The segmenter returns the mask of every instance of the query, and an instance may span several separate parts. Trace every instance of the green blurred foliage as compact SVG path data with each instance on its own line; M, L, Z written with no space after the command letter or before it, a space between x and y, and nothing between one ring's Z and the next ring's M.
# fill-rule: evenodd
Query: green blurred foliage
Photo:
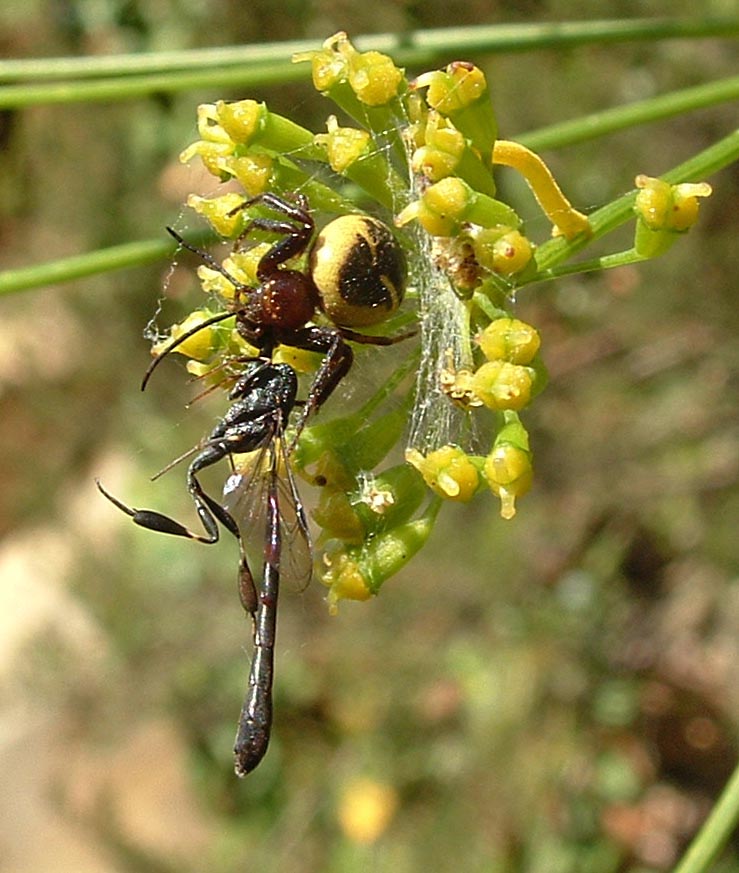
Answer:
M185 410L190 393L177 362L162 368L144 395L137 388L149 355L142 331L166 289L164 324L182 317L196 293L190 272L167 264L16 296L2 302L0 446L5 472L0 499L6 642L0 653L0 679L11 703L3 712L3 803L15 870L410 871L648 871L670 867L735 765L739 706L734 679L739 621L736 590L737 444L736 171L723 171L695 229L661 260L609 274L570 278L520 294L517 315L540 328L551 383L527 417L536 463L536 485L511 523L500 520L494 500L445 508L430 546L371 603L346 605L331 619L317 587L281 598L275 738L263 766L242 783L231 774L230 745L246 677L250 632L236 599L234 544L209 549L137 530L100 498L92 482L96 474L134 505L153 505L184 519L190 511L179 467L152 486L147 478L210 429L223 404L213 397ZM305 83L253 94L190 94L109 105L35 107L0 117L0 267L23 265L161 233L165 224L187 219L182 202L203 178L176 163L177 154L193 137L197 101L252 96L317 130L329 110ZM688 2L380 2L364 9L342 3L126 2L5 3L0 13L0 42L9 56L27 57L143 51L328 35L480 23L694 13ZM685 41L473 58L487 72L504 136L735 72L736 47L720 41ZM733 127L732 106L628 131L556 153L551 165L575 205L593 209L631 188L637 172L659 175ZM363 777L390 788L397 806L376 842L362 846L342 824L348 789ZM501 173L501 189L534 226L543 221L525 190ZM732 11L716 1L701 13ZM44 846L57 861L44 868ZM732 853L724 869L739 869Z

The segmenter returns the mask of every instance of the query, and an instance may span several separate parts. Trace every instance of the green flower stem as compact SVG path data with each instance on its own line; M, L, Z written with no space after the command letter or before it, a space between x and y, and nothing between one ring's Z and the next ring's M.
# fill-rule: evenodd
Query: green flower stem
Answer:
M146 265L174 255L177 248L177 243L165 235L161 238L132 242L31 266L8 270L0 273L0 296L34 288L61 283L116 270ZM217 239L212 232L188 235L188 240L194 245L210 245Z
M739 75L717 81L673 92L653 98L587 115L570 121L553 125L516 137L517 141L536 151L562 147L589 140L640 124L652 122L739 98Z
M174 252L177 244L167 239L153 239L124 244L76 256L56 260L33 266L8 270L0 273L0 295L8 294L29 289L73 280L99 274L104 272L152 263Z
M315 49L315 41L300 40L268 43L170 51L72 57L0 60L0 82L23 81L46 81L64 79L86 79L148 74L199 69L204 71L232 66L257 65L268 63L286 62L294 51Z
M279 63L178 72L105 78L89 81L51 82L40 85L8 85L0 87L0 108L17 108L40 104L61 104L81 102L110 102L138 98L157 93L170 93L214 88L237 87L247 90L262 86L280 84L305 79L305 71L287 61Z
M637 191L631 191L593 213L589 217L592 229L592 236L585 238L577 238L571 241L558 238L549 241L540 246L536 253L538 272L531 281L536 282L554 277L559 274L554 268L593 240L604 235L630 220L634 218L633 207ZM670 183L687 182L704 180L719 170L731 164L739 159L739 128L725 137L676 167L663 174L661 178ZM570 267L567 272L574 272ZM575 265L576 272L579 265Z
M552 269L546 272L546 279L558 278L567 275L580 274L614 268L648 260L645 256L638 254L633 248L624 251L581 262Z
M729 37L739 33L739 16L709 19L697 18L686 20L655 18L624 20L573 21L564 23L493 25L436 29L399 34L393 33L357 37L352 41L360 51L375 50L390 54L400 64L419 64L441 56L447 58L453 53L526 51L579 45L674 38ZM297 40L251 45L148 53L84 57L0 61L0 81L47 81L65 78L84 79L113 76L138 75L196 69L204 73L221 67L286 63L294 53L316 50L316 40Z
M716 859L739 822L739 767L734 772L706 821L672 873L708 873Z

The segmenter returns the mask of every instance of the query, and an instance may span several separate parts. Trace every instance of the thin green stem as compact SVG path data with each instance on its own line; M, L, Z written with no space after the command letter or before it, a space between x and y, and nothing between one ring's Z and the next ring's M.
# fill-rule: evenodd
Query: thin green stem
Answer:
M300 41L169 52L91 57L0 61L0 82L45 82L43 89L27 84L14 84L0 87L0 109L41 103L61 103L81 101L130 99L148 94L214 87L267 85L290 81L303 77L291 63L291 54L316 49L315 41ZM704 20L646 19L585 21L554 24L522 24L451 28L359 37L353 40L361 51L372 49L391 54L398 64L421 65L456 52L461 56L485 52L501 53L597 43L718 36L728 37L739 33L739 17L728 17ZM59 79L71 79L66 82L52 82Z
M204 71L235 66L286 63L294 52L310 50L316 47L315 41L297 40L278 42L171 51L75 57L21 59L0 61L0 82L20 82L49 81L63 79L86 79L149 74L199 69Z
M601 20L543 24L530 23L434 29L399 34L393 33L358 36L352 40L360 51L375 50L392 54L400 64L457 50L471 52L509 52L597 43L676 38L691 38L739 34L739 17L682 20L668 19ZM295 40L258 44L136 54L40 59L15 59L0 61L0 81L45 81L62 78L87 78L197 69L205 70L233 65L285 62L295 53L315 50L316 40Z
M173 242L166 239L157 239L128 243L79 255L47 262L42 264L8 270L0 273L0 296L24 290L73 280L109 271L143 265L154 262L173 252L176 246Z
M279 63L247 64L242 66L144 75L131 75L97 79L89 81L52 82L41 84L27 85L19 84L0 86L0 108L17 108L41 104L61 104L87 102L110 102L138 98L156 94L214 88L237 87L246 89L260 86L281 84L306 78L305 70L287 60Z
M704 824L679 863L672 873L707 873L739 823L739 766L733 773L720 797Z
M634 248L572 264L567 264L550 269L539 275L535 281L550 280L565 276L605 270L640 262L648 259L643 256L639 255Z
M589 140L637 125L649 123L739 98L739 75L725 79L677 91L624 106L616 107L543 128L517 137L518 141L534 150L558 148Z
M0 272L0 296L34 288L70 281L115 270L141 266L158 261L166 257L172 257L178 246L171 238L164 235L160 238L132 242L40 264ZM191 242L195 245L201 245L214 240L212 232L191 236Z

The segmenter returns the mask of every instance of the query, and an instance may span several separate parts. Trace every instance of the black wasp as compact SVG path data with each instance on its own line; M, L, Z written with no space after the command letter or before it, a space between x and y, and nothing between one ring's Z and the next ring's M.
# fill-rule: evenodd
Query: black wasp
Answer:
M236 775L245 776L261 762L269 742L272 717L273 662L277 603L281 569L289 560L293 574L308 580L313 570L308 525L288 461L290 450L309 415L320 408L352 366L353 352L347 341L387 346L411 336L413 331L393 336L369 336L351 328L382 322L398 308L405 290L406 268L403 252L390 229L371 216L352 214L334 219L316 235L314 221L305 198L294 194L290 200L266 192L239 205L238 210L260 205L280 217L250 219L235 245L239 246L254 229L280 236L257 264L257 289L240 284L213 256L190 245L169 227L167 232L235 286L234 302L227 311L207 319L169 344L151 363L142 381L142 390L157 365L181 343L205 327L234 316L236 331L258 352L254 357L235 361L242 369L229 395L230 407L213 430L190 454L195 454L187 472L187 486L205 533L196 533L173 519L156 511L130 508L97 484L104 496L144 528L209 544L219 541L219 523L240 542L238 585L241 603L253 622L254 649L247 693L241 713L234 750ZM259 450L251 472L234 474L229 480L223 504L206 493L198 480L199 471L226 458ZM321 353L323 358L304 401L297 401L298 381L292 366L271 360L278 344ZM256 519L262 519L262 579L257 586L249 566L245 540L255 536ZM284 434L294 408L302 406L289 447ZM285 267L287 260L308 253L305 272ZM324 313L332 325L313 324L317 309Z

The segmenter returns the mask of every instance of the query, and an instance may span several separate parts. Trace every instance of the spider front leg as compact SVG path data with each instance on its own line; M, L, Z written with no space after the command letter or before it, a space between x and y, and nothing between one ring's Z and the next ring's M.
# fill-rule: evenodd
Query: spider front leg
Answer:
M354 358L353 350L342 338L337 329L317 327L306 327L295 332L290 342L293 347L323 354L323 359L315 375L301 413L295 427L295 434L291 443L292 449L309 417L322 406L351 368Z
M282 235L282 239L274 243L267 253L261 258L257 271L257 276L262 282L289 259L302 253L308 245L314 232L314 222L304 197L297 194L293 203L268 191L246 201L230 211L229 215L233 215L256 204L261 204L275 212L284 214L288 220L271 219L258 217L250 220L234 242L234 251L238 251L242 243L254 229Z
M392 336L374 336L360 333L345 327L337 328L318 327L312 326L296 331L290 339L289 345L298 348L323 354L323 360L315 375L296 426L291 448L294 446L309 417L320 408L351 369L355 353L346 341L383 346L390 346L416 335L416 329Z

